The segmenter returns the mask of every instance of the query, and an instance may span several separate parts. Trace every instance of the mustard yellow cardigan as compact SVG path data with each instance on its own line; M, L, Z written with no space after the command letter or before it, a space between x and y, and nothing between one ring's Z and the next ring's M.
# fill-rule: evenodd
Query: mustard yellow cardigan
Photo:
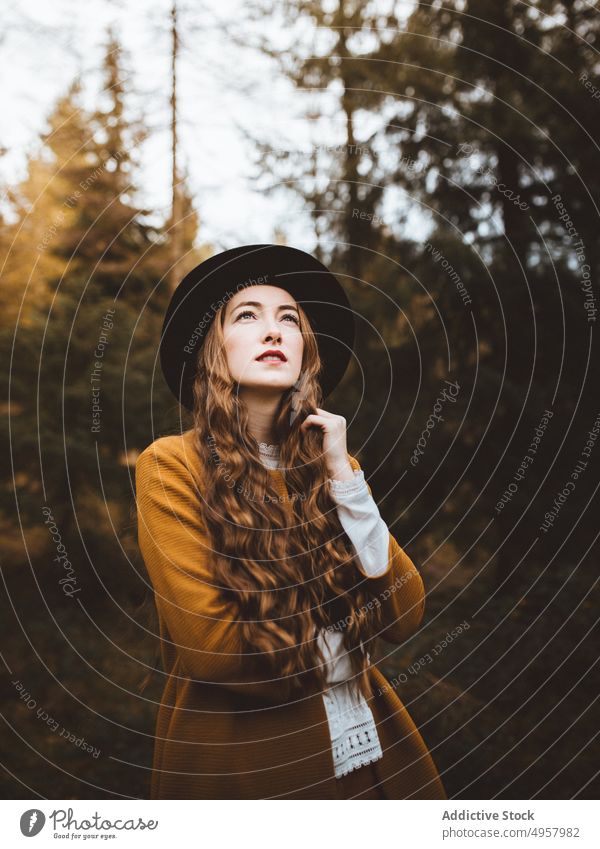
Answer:
M165 684L156 722L150 798L199 799L336 799L334 772L327 718L321 693L308 690L292 701L284 701L281 680L271 680L259 665L260 655L243 655L235 609L223 599L211 576L211 546L205 528L199 518L198 499L204 495L200 466L193 444L192 429L180 435L159 438L141 453L136 464L136 490L139 546L154 590L159 622ZM375 665L368 671L375 696L370 702L384 755L374 766L388 799L443 799L447 797L431 755L405 707ZM413 563L390 533L388 571L378 578L367 578L381 603L385 628L379 636L393 644L403 643L418 627L424 612L424 585ZM291 504L282 471L269 469L284 504ZM353 469L361 468L355 458L348 456Z

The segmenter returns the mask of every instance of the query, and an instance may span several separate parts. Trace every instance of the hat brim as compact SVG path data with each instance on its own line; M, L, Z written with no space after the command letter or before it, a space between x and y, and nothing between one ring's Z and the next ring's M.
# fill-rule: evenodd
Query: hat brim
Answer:
M291 246L266 244L240 246L214 255L191 270L183 279L174 292L166 312L162 330L160 348L160 363L167 384L178 401L189 410L193 411L193 389L198 351L219 308L244 287L263 284L277 286L288 291L306 312L316 339L323 367L320 380L323 398L327 397L342 379L352 354L355 337L354 313L346 293L336 276L312 255Z

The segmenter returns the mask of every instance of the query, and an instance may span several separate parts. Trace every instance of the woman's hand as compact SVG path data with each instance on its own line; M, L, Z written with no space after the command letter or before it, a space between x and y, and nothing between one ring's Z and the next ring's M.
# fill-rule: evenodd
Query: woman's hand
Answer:
M341 481L350 481L354 479L354 473L347 456L346 422L344 417L330 413L317 407L317 414L309 414L301 424L300 429L304 431L309 427L314 426L321 427L323 434L323 454L330 478Z

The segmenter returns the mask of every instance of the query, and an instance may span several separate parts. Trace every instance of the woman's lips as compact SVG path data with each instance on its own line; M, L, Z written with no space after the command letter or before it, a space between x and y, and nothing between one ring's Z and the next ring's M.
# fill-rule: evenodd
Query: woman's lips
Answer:
M268 362L276 360L280 362L286 362L287 360L283 351L278 350L274 349L268 349L262 352L264 353L255 359L260 362Z

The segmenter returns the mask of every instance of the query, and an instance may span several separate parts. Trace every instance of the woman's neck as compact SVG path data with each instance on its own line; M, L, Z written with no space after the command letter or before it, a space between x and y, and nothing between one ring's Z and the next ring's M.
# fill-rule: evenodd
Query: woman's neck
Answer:
M264 389L254 390L250 387L244 387L240 389L240 394L248 410L248 426L251 433L257 442L271 445L277 442L273 426L274 419L281 400L281 393L266 393Z

